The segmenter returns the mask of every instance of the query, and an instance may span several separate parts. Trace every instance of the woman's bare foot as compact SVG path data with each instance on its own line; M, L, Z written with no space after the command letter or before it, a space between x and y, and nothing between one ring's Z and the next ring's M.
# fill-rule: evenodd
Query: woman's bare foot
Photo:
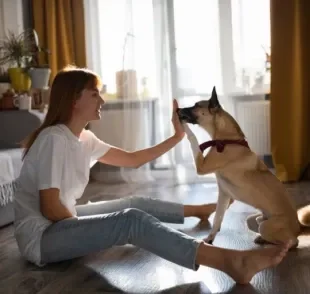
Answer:
M208 219L213 212L215 212L216 208L216 203L210 203L212 204L201 205L197 210L197 212L196 217L200 218L203 221L209 220Z
M209 245L202 242L198 248L196 263L217 269L218 270L222 271L231 277L236 283L243 284L249 283L255 274L267 268L275 266L280 263L287 253L291 243L285 245L268 247L268 248L248 250L244 251L225 249Z
M216 208L216 203L210 203L212 204L198 205L185 205L184 208L184 216L187 217L195 217L199 218L203 221L206 221L215 210Z
M246 284L250 282L255 274L267 268L275 266L279 264L283 259L286 255L290 247L290 243L283 246L274 246L267 248L259 249L244 251L239 251L234 257L232 253L227 258L227 266L224 271L232 278L238 283L242 284Z
M208 220L208 219L213 212L215 212L217 204L215 203L209 203L211 204L197 205L185 205L184 208L184 216L187 217L196 217L201 219L201 221L205 221ZM233 198L232 200L231 198L230 201L229 206L234 202Z

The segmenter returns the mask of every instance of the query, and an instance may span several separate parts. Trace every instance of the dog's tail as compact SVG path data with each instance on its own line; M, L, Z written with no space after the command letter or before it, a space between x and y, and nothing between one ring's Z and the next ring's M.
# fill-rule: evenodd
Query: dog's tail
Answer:
M299 208L297 212L299 221L300 222L302 226L309 227L310 227L310 205L308 205L301 208Z

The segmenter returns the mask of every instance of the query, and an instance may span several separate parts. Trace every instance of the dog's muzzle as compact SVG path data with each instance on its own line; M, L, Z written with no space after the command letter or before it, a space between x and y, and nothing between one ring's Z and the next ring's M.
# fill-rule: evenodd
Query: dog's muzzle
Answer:
M193 124L197 124L197 118L193 113L194 107L189 107L187 108L178 108L177 111L178 116L180 120L185 122Z

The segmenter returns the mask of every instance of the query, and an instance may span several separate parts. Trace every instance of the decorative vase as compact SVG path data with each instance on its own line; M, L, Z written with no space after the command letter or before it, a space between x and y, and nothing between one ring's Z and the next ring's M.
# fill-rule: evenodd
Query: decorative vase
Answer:
M27 91L30 89L31 85L31 80L29 76L25 71L23 68L18 68L9 68L8 71L9 77L11 82L11 86L15 91L20 92Z
M116 88L117 92L116 94L117 98L123 99L127 99L132 100L137 99L138 95L137 84L137 74L135 70L121 70L116 73Z
M17 109L17 108L14 103L14 99L16 98L16 94L10 89L9 89L4 93L2 94L2 98L0 98L0 109L5 110L10 110Z
M31 80L31 88L36 89L47 89L51 72L51 69L49 68L30 68L28 72L30 76Z

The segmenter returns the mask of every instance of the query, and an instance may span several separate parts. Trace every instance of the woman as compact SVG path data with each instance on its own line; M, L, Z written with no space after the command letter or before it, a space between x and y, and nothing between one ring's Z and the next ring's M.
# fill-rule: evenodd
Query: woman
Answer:
M240 283L248 283L256 272L279 263L287 252L287 246L248 251L227 250L211 246L164 225L160 221L181 223L186 216L208 216L214 209L214 205L198 206L185 206L175 203L149 199L127 198L123 200L104 203L76 206L76 199L80 198L88 181L90 167L97 161L115 166L138 167L157 158L175 146L184 136L184 130L176 114L177 103L175 101L172 122L176 133L170 138L156 146L135 152L127 152L109 145L100 140L91 132L83 128L90 121L100 119L100 109L103 102L100 93L101 82L97 74L85 69L68 67L58 73L52 83L49 108L44 122L41 127L30 136L25 143L24 161L19 180L19 188L15 197L15 235L21 254L28 260L40 266L45 264L83 256L89 253L109 248L115 245L134 244L177 264L195 270L201 265L209 266L223 271Z

